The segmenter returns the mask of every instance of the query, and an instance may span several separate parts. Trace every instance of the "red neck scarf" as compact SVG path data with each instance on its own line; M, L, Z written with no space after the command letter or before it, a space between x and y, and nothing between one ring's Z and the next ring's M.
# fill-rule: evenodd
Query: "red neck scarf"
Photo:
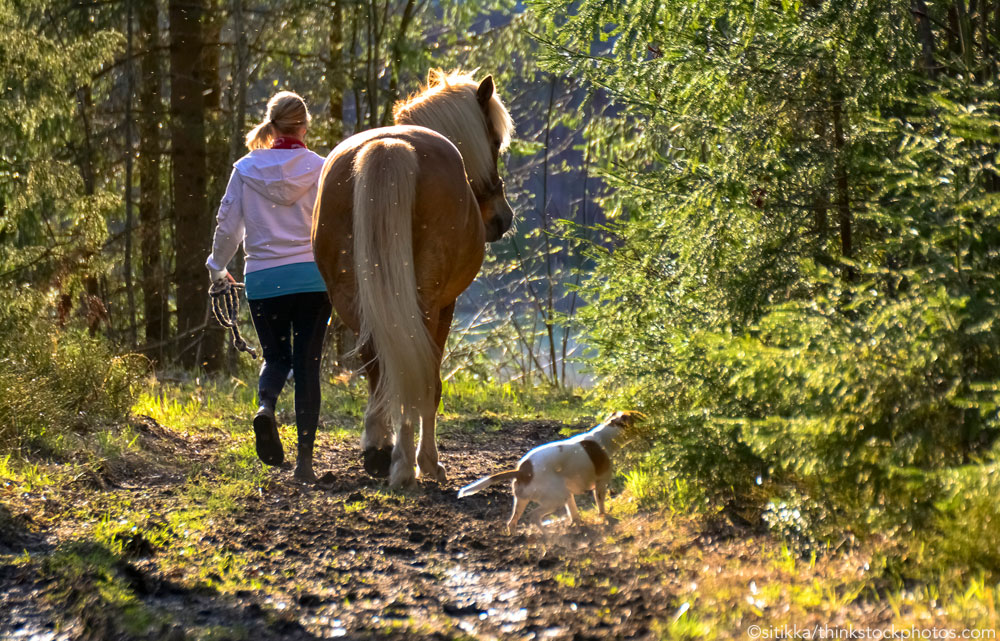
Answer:
M274 139L271 146L271 149L307 149L307 148L304 142L293 137L287 136L282 136Z

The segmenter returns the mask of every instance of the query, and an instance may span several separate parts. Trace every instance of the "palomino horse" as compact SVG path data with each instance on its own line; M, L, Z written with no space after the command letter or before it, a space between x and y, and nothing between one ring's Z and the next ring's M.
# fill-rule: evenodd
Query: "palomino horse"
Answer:
M365 469L374 476L388 476L391 488L415 483L416 471L442 482L446 473L439 463L435 435L435 417L441 394L440 363L458 295L470 285L482 265L486 242L496 241L509 229L513 218L497 168L498 156L508 146L514 123L495 92L491 75L478 84L469 76L432 71L425 90L394 108L395 125L355 134L336 147L325 161L313 218L312 240L315 257L333 304L344 323L356 332L370 391L361 444ZM419 449L413 447L417 426L420 431Z

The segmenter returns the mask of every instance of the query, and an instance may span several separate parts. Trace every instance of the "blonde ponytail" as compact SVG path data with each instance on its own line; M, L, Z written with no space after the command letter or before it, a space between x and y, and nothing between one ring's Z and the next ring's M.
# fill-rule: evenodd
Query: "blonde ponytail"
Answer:
M282 135L289 135L296 132L298 128L309 125L310 115L303 99L297 93L286 91L277 93L268 101L266 114L264 120L254 127L246 136L246 145L252 151L258 149L269 149L274 139Z

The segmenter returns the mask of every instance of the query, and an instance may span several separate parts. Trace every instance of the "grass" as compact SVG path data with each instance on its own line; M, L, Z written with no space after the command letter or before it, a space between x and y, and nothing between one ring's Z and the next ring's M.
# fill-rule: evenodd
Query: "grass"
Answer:
M555 390L545 387L525 387L510 383L488 384L468 375L459 373L443 383L441 404L439 410L442 422L463 424L474 420L478 426L492 426L499 428L504 419L532 420L537 419L570 423L577 423L580 419L582 399L574 390Z
M645 533L633 532L635 540L627 546L628 554L652 564L658 557L649 551L663 547L671 551L659 558L674 568L673 586L677 607L675 618L659 622L655 630L660 639L746 638L746 629L752 624L771 631L786 626L819 626L883 629L893 624L898 629L995 630L1000 622L997 617L998 596L995 582L984 576L916 585L898 585L888 588L878 588L886 583L885 567L876 564L877 549L858 549L844 554L800 556L787 545L768 536L753 538L740 537L715 544L702 540L700 520L661 512L659 524L649 527L649 521L636 516L619 528L619 539L629 532L630 523L643 522Z

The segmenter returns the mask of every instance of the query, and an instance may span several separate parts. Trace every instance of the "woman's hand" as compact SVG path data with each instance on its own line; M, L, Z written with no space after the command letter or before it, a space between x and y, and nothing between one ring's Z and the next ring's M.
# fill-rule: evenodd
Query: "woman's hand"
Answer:
M233 276L225 269L220 271L209 269L211 284L219 284L221 280L224 283L234 283L236 282Z

